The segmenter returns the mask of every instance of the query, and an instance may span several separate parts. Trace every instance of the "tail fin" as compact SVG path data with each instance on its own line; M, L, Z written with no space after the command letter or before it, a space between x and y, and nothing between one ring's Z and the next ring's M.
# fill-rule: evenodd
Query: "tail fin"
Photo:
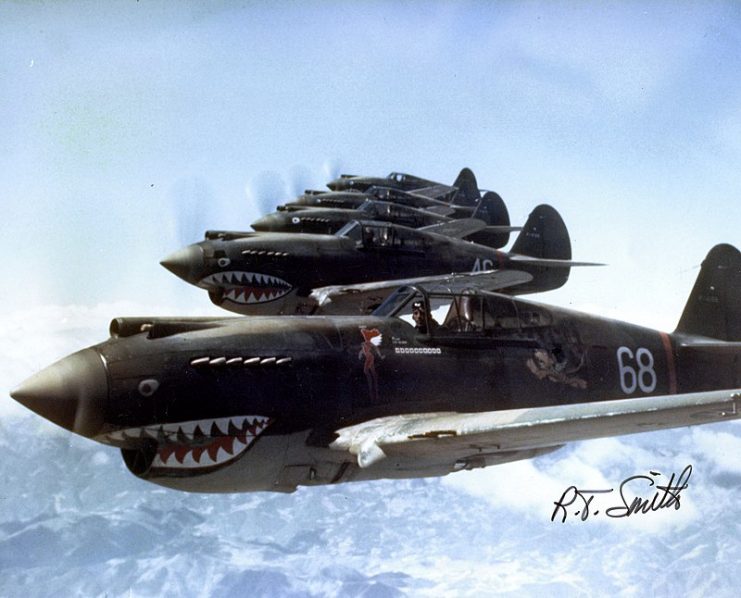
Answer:
M501 197L496 193L491 191L487 191L478 203L473 212L472 217L485 221L488 226L510 226L510 221L508 211L504 202Z
M455 204L467 206L473 206L477 204L481 198L481 196L474 173L468 168L463 168L453 184L458 190L454 200Z
M489 226L506 227L510 227L510 220L507 208L501 197L495 192L487 191L478 203L473 212L471 217L482 220ZM469 238L474 242L485 245L490 247L499 248L503 247L509 243L510 237L509 231L499 231L483 230Z
M551 260L571 260L571 246L568 231L559 213L552 207L548 205L539 205L533 210L511 249L511 253L538 259ZM518 264L518 268L530 273L534 279L529 283L516 288L518 294L541 292L560 288L567 282L571 268L567 265L528 264L526 261Z
M685 334L704 336L719 340L736 342L741 341L741 254L737 248L728 244L719 244L712 248L703 262L701 269L675 332Z
M564 222L557 210L549 205L541 204L533 210L511 249L512 253L533 257L551 259L570 260L572 256L569 234Z

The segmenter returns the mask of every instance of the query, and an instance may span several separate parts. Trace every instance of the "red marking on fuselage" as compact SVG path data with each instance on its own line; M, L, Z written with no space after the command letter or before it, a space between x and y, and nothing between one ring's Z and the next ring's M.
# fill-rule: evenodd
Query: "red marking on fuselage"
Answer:
M381 336L381 332L377 329L360 328L364 341L361 346L361 349L358 355L358 359L364 359L364 366L363 370L367 378L370 398L374 401L378 401L378 381L377 374L375 370L375 356L382 357L382 356L377 346L373 344L372 340Z
M669 390L670 394L677 394L677 377L676 366L673 347L671 339L668 334L664 332L659 332L665 352L668 374Z

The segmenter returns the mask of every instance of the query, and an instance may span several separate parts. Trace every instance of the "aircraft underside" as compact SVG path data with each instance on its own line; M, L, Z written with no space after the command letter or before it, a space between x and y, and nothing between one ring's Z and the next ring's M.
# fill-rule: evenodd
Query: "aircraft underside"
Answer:
M309 446L310 430L293 434L262 436L251 447L229 463L215 469L182 467L165 469L154 466L145 472L132 470L137 476L159 485L183 491L217 493L264 491L293 492L300 486L322 485L358 481L442 476L457 471L474 469L538 456L552 451L559 447L514 451L478 453L469 449L444 455L431 455L425 458L402 456L391 456L368 467L359 467L356 457L343 451Z

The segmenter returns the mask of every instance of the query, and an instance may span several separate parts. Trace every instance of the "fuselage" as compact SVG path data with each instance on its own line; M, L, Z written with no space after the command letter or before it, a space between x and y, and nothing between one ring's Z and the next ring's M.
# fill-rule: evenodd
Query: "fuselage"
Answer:
M411 463L394 460L361 470L343 454L329 448L336 429L390 415L445 412L472 413L741 387L741 350L736 342L704 349L698 341L499 295L453 299L424 334L398 313L359 317L265 317L150 323L118 326L111 339L59 362L30 380L25 390L58 384L68 405L51 413L38 403L28 406L69 429L122 449L128 467L140 477L175 488L206 491L291 490L298 484L317 484L383 477L438 475L452 471L453 463L442 459ZM703 362L703 355L713 363L711 374Z
M261 233L242 238L207 240L191 246L163 261L163 265L185 280L209 291L212 301L226 309L247 315L305 313L312 307L308 297L312 289L336 285L346 285L459 272L471 272L508 267L510 263L507 254L487 246L382 223L358 222L346 235L317 235L293 233ZM518 293L547 290L565 283L563 268L553 283L542 277L530 284L518 287Z
M426 207L435 206L439 207L448 206L459 209L463 214L466 207L449 203L455 193L455 188L443 188L437 193L422 195L395 188L371 186L366 188L363 192L350 190L321 193L306 193L298 197L293 201L277 208L284 211L314 207L320 207L342 209L357 209L367 201L384 201L400 205L422 209ZM468 213L473 209L468 205Z
M432 181L404 173L391 172L387 177L375 177L348 175L342 175L326 184L333 191L356 190L363 191L368 188L374 186L385 187L402 190L412 190L439 184Z
M433 225L451 220L448 217L418 209L382 201L365 201L356 209L332 208L315 207L301 210L284 210L269 214L252 223L251 227L260 232L287 232L317 234L333 234L350 221L362 219L389 222L413 228Z

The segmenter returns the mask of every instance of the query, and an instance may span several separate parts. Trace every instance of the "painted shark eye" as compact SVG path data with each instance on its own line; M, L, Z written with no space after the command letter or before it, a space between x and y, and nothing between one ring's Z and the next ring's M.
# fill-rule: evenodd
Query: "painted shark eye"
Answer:
M292 219L292 223L295 224L299 224L300 222L300 218L298 217L293 217Z
M145 379L140 382L138 386L138 390L141 395L145 397L151 396L155 393L159 386L159 382L154 379Z
M220 257L217 261L218 265L223 268L228 266L230 263L230 259L227 257Z

